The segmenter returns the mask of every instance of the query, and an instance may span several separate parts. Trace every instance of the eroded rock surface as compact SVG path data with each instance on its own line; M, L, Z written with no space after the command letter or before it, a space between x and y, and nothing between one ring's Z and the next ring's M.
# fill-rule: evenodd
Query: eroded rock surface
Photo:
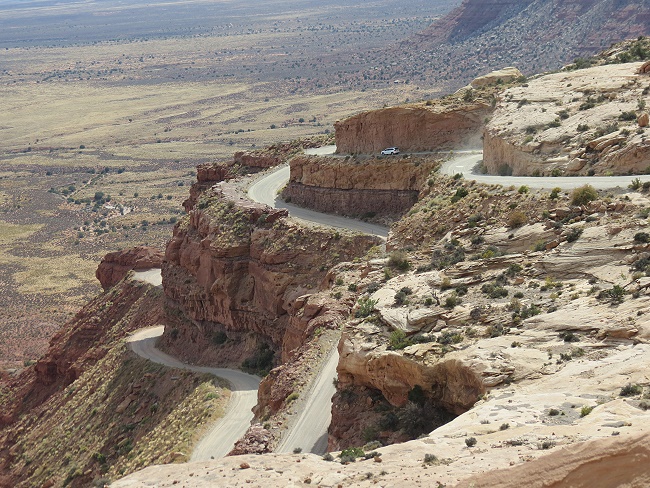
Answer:
M335 124L337 151L341 153L377 153L386 147L397 146L403 151L412 152L446 150L462 147L475 147L479 145L484 119L490 114L492 109L486 102L462 102L448 105L442 104L392 107L358 114Z
M501 96L495 112L486 128L484 140L484 166L491 174L538 175L628 173L641 173L646 171L650 157L650 141L646 132L643 108L649 100L647 76L639 74L641 63L610 64L572 71L564 71L529 80L526 84L506 90Z
M382 215L399 216L409 209L417 201L420 190L425 183L429 173L439 165L435 158L410 156L404 157L368 158L298 156L290 161L291 170L290 181L283 193L283 198L295 204L320 211L351 216Z
M140 246L135 248L109 253L104 256L96 271L96 276L105 290L113 286L125 277L130 270L144 270L161 267L164 255L163 251L147 246Z
M286 219L287 210L277 210L239 198L223 185L205 192L186 218L175 227L173 236L167 247L162 273L170 324L163 337L163 345L182 358L196 362L208 362L212 364L239 364L248 357L272 356L275 351L284 361L302 344L310 330L305 321L292 320L292 315L299 312L296 302L306 303L304 296L316 292L330 267L342 260L351 260L379 242L374 238L321 228L308 229ZM267 360L266 369L273 365ZM316 310L312 319L320 314Z

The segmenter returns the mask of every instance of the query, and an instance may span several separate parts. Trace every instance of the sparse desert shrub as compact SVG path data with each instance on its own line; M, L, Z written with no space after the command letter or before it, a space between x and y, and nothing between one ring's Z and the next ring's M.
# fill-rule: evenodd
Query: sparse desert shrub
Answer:
M482 285L481 289L482 293L483 293L494 299L503 298L508 296L508 290L501 286L496 283L487 283Z
M548 413L549 416L558 416L560 413L559 409L551 408Z
M357 457L364 457L364 452L362 448L356 447L353 447L342 450L339 456L341 460L341 463L352 462L356 461Z
M452 309L457 306L460 301L460 300L457 293L455 292L452 293L446 297L444 305L445 309L446 308Z
M510 428L510 424L508 423L504 423L500 426L500 430L502 431L506 430Z
M622 112L618 117L619 120L624 121L632 121L637 119L636 113L633 111L625 111L627 112Z
M646 243L650 242L650 234L646 232L639 232L634 235L634 241L637 242L642 243Z
M367 287L366 286L366 291L368 294L372 294L379 290L381 286L380 283L376 282L372 281L374 282L369 283Z
M515 275L523 270L522 266L516 263L514 263L510 265L504 273L507 276L513 278L511 277L517 276Z
M424 455L424 463L429 464L435 463L438 459L434 454L428 454L430 453Z
M437 342L444 345L457 344L463 341L463 337L460 333L448 331L445 331L438 337Z
M302 452L302 448L301 447L297 447L293 449L293 453L296 454L300 454Z
M579 342L580 338L570 331L563 331L559 333L559 338L569 343L574 342Z
M589 415L594 408L593 406L583 406L581 409L580 416L583 417Z
M459 187L454 194L451 199L452 204L457 202L461 199L468 195L468 193L469 193L467 189L463 187Z
M334 460L334 458L332 454L328 452L324 455L323 455L322 459L326 461L330 462Z
M643 184L640 178L634 178L629 186L627 187L635 191L638 190L642 187Z
M410 264L407 256L405 252L401 251L393 251L389 256L388 265L393 268L397 269L401 271L406 271L410 268Z
M620 396L628 397L629 396L635 396L641 394L643 389L640 385L634 384L628 384L623 387L622 387L620 392Z
M601 290L597 296L598 299L602 299L607 300L614 304L619 304L623 302L626 291L622 286L618 285L614 285L611 289L607 290Z
M584 229L580 228L571 228L567 234L566 237L567 242L573 242L577 240L582 234Z
M389 340L389 345L390 349L395 350L400 350L413 344L412 340L406 336L406 334L402 329L398 329L391 332Z
M555 442L550 440L546 440L539 444L538 447L541 450L546 450L551 448L555 446Z
M594 187L588 184L575 189L571 194L571 203L574 205L584 205L598 198L598 194Z
M461 246L452 246L452 248L443 250L439 249L435 249L432 253L431 263L434 268L440 270L448 267L465 260L465 249Z
M374 300L369 297L360 297L358 302L359 307L355 313L355 318L362 318L367 317L373 313L375 305L377 304L377 300Z
M510 228L517 228L523 226L527 222L527 218L526 214L520 211L514 211L509 214L507 221L507 226Z
M465 438L465 443L469 448L474 447L477 443L477 442L476 438L472 437L467 437L469 438Z

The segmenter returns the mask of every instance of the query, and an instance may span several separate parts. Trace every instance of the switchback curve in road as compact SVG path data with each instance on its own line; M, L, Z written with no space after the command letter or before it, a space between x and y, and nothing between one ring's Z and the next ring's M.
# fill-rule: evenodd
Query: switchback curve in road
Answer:
M257 404L257 392L260 381L258 377L236 370L188 365L171 356L164 353L155 347L155 343L164 331L164 325L137 331L127 340L131 349L140 356L151 361L165 366L202 373L209 373L224 379L231 384L231 396L224 416L211 427L193 450L190 461L201 461L223 457L232 449L236 441L243 436L249 427L253 417L252 408Z
M557 187L564 189L573 189L588 184L597 189L627 188L634 178L639 178L641 182L650 181L650 175L606 176L541 177L485 175L475 172L474 168L482 159L483 155L482 151L460 151L453 154L451 158L442 165L440 173L452 176L459 173L466 179L474 180L481 183L508 186L512 185L519 186L523 185L537 189L550 189Z
M323 213L293 205L284 201L278 197L278 191L289 182L290 170L289 164L284 164L266 175L251 186L248 191L248 197L256 202L265 204L273 208L283 208L288 210L291 217L313 223L326 226L345 229L377 236L386 239L388 235L388 228L386 227L336 215ZM311 154L317 153L311 150Z

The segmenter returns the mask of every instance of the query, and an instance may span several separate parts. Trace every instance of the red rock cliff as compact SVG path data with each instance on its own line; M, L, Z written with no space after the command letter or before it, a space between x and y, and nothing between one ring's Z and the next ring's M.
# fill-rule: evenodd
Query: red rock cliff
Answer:
M104 256L96 271L96 276L105 290L113 286L125 277L130 270L144 270L154 268L160 268L164 254L161 250L146 246L140 246L135 248L109 253Z
M322 228L307 229L287 219L285 210L276 210L244 200L234 201L225 195L222 188L214 188L202 195L196 206L174 230L174 235L168 245L162 272L169 319L172 326L165 330L163 344L175 354L194 361L216 363L239 361L260 347L282 352L283 359L287 359L305 338L305 331L289 326L292 307L299 298L318 288L330 267L341 261L347 261L361 255L379 241L366 236L345 234ZM218 343L225 346L236 345L239 350L230 356L214 346Z
M361 113L335 124L337 151L341 153L377 153L386 147L397 146L404 152L446 150L456 148L480 145L480 137L485 118L492 111L489 106L482 103L470 103L456 106L436 105L400 106Z

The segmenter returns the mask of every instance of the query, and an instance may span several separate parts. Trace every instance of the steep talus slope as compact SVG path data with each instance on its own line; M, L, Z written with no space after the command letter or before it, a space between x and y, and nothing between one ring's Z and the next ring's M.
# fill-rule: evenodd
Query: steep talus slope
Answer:
M517 66L527 75L558 68L578 57L591 55L621 40L650 34L650 2L646 0L573 0L567 1L549 0L502 1L465 0L459 7L424 31L404 42L395 51L396 59L404 59L405 69L414 72L414 77L432 78L446 84L448 89L456 89L482 73L507 66Z
M162 292L154 286L126 279L100 295L81 310L52 340L47 354L2 390L3 427L0 436L0 486L12 487L45 486L89 486L95 480L114 478L151 464L184 460L188 458L196 433L221 412L229 394L214 382L214 378L163 368L138 358L127 349L123 340L130 331L162 322Z

